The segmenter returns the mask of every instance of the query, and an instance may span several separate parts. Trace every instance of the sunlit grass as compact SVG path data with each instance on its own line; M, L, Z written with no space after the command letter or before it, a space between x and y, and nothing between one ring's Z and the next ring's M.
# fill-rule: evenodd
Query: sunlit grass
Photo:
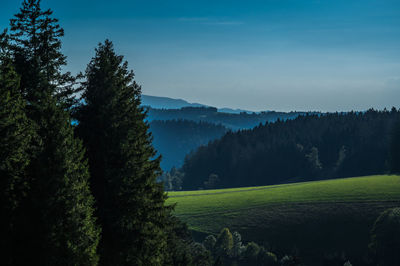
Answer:
M169 197L167 203L177 203L175 211L176 215L189 215L204 214L231 210L233 211L245 208L258 207L270 204L283 203L326 202L378 201L383 201L400 200L400 176L388 175L381 175L377 176L358 177L288 184L273 186L254 187L210 190L173 192L168 193Z

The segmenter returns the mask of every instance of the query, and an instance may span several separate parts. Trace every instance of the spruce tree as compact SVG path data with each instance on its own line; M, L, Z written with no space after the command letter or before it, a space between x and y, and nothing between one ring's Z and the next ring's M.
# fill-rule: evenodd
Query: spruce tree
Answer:
M393 127L390 144L390 167L391 173L398 174L400 173L400 117Z
M33 106L40 105L40 100L48 94L51 94L57 98L57 103L67 109L76 104L76 97L72 97L80 90L73 85L75 80L70 72L61 73L61 67L66 65L66 56L62 54L61 49L62 44L61 39L64 35L64 31L58 23L58 19L52 17L53 11L49 9L47 10L42 10L41 5L41 0L24 0L19 13L15 14L14 18L10 20L10 39L12 40L11 45L16 63L15 66L18 73L24 73L21 76L21 87L22 92L29 104Z
M8 53L6 35L3 33L0 37L0 198L0 210L1 216L0 229L1 241L0 248L3 253L2 260L3 264L9 265L14 264L12 252L15 248L15 235L18 230L16 223L17 214L20 209L21 202L29 191L29 180L26 173L26 169L29 163L29 148L33 133L31 124L25 114L25 105L18 90L19 86L19 78L12 66L10 53Z
M50 265L96 265L98 260L96 250L99 239L99 228L95 225L94 210L94 201L89 188L89 175L87 161L84 156L84 150L81 142L74 137L70 117L66 110L71 104L71 92L72 84L67 85L71 79L69 73L61 73L61 68L65 63L65 57L60 50L63 31L57 23L57 19L51 18L51 10L43 11L40 6L40 0L25 0L20 11L11 22L10 33L11 47L15 68L21 79L19 89L26 103L26 110L27 116L35 126L35 132L38 139L34 142L33 149L28 167L30 189L25 201L21 205L22 210L18 221L24 230L19 230L15 241L18 242L19 248L15 256L17 263L23 265L29 264Z
M160 158L155 159L156 153L152 146L148 123L144 122L146 114L141 105L141 88L134 80L134 73L128 69L128 65L122 56L116 54L111 41L107 40L103 44L99 44L95 54L86 70L86 80L83 84L83 99L85 103L81 108L78 115L79 124L78 129L79 134L83 139L88 153L93 191L96 199L99 219L103 232L100 247L100 265L161 265L165 257L166 245L166 223L169 212L169 207L164 206L166 197L162 185L155 181L160 172Z

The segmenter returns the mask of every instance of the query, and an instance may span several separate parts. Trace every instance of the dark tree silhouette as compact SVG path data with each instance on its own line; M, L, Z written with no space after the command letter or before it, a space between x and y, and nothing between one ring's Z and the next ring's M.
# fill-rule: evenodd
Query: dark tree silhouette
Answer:
M19 89L26 104L26 114L34 125L37 140L32 144L32 151L28 167L29 185L30 190L21 206L21 211L17 222L21 229L15 239L19 248L14 250L15 263L22 265L30 264L51 265L93 265L97 263L96 249L99 238L99 231L95 224L95 220L93 216L93 198L89 189L89 177L88 168L81 142L74 137L69 115L64 109L69 106L70 87L66 85L71 76L67 73L62 73L61 68L65 63L65 57L61 52L61 39L63 31L52 16L52 10L42 11L39 0L25 0L19 13L11 20L10 35L10 51L12 55L16 71L21 78Z
M102 226L103 232L101 244L101 257L100 264L105 265L161 265L165 256L167 235L164 229L166 225L168 214L170 209L164 205L166 197L162 184L156 183L156 179L160 174L160 158L153 159L156 153L151 144L151 137L148 124L144 121L146 114L140 104L141 87L134 81L134 73L128 69L128 63L123 61L123 57L116 54L111 41L106 40L103 44L99 44L95 55L90 62L86 70L86 80L83 84L84 93L83 98L85 104L81 106L77 116L79 121L78 131L87 148L92 179L92 187L97 203L99 220Z

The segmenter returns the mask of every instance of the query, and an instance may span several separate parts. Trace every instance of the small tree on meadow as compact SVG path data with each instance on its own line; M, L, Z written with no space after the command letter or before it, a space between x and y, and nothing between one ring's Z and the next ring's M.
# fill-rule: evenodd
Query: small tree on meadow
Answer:
M371 232L371 239L370 248L375 258L378 265L387 266L391 266L400 265L400 208L394 208L385 211L381 214L375 222L373 228Z
M393 128L391 137L390 146L390 168L392 173L400 174L400 118L399 120L395 125Z
M215 245L215 251L218 257L219 256L227 256L231 255L232 250L233 246L233 237L231 233L228 228L223 228L220 233L218 237L217 241Z

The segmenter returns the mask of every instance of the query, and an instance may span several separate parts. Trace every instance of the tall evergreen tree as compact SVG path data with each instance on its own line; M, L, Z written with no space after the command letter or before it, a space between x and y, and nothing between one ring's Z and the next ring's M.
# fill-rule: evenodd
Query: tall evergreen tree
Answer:
M394 173L399 174L400 172L400 117L395 125L394 124L390 145L390 164L391 172Z
M105 265L159 265L163 263L166 246L166 220L170 209L164 205L166 197L161 184L156 183L156 178L160 173L160 158L154 159L156 153L152 146L148 123L144 122L146 114L141 106L141 88L134 80L134 73L128 69L127 61L123 61L123 57L116 54L111 41L107 40L103 44L99 44L95 54L86 70L86 80L83 84L84 91L83 99L85 103L81 108L78 116L79 123L78 130L79 134L83 139L88 153L93 190L98 206L98 216L103 230L102 240L100 246L100 264Z
M24 0L19 13L14 18L10 20L11 40L11 44L16 64L17 73L24 73L21 76L21 90L29 104L33 106L40 105L40 100L44 97L49 94L56 96L58 104L63 104L63 107L68 108L77 103L76 99L74 95L79 89L74 86L74 78L70 72L61 73L61 67L66 65L66 56L62 54L61 49L62 44L61 39L64 35L64 31L58 23L58 19L52 17L53 11L49 9L45 10L41 10L41 0Z
M29 191L28 180L26 173L26 169L29 163L29 148L31 141L33 132L31 126L25 114L25 105L18 90L19 86L19 78L12 66L10 54L8 53L6 35L4 32L0 37L0 141L0 208L1 217L0 228L1 241L0 248L3 253L2 262L8 265L13 263L12 251L15 247L13 240L18 229L15 224L17 215L21 202Z
M21 77L20 90L26 103L27 116L35 125L38 140L35 144L28 168L30 191L22 205L21 215L18 219L23 230L19 230L19 234L16 238L20 248L15 256L17 264L63 265L96 265L98 260L96 250L99 239L99 229L95 226L93 197L90 192L88 180L89 176L88 168L81 142L74 137L69 115L65 109L70 105L70 87L64 87L70 75L61 72L61 68L65 63L65 56L60 52L63 32L55 19L51 18L51 10L41 11L40 0L25 0L20 11L11 22L10 33L12 53L16 70Z

